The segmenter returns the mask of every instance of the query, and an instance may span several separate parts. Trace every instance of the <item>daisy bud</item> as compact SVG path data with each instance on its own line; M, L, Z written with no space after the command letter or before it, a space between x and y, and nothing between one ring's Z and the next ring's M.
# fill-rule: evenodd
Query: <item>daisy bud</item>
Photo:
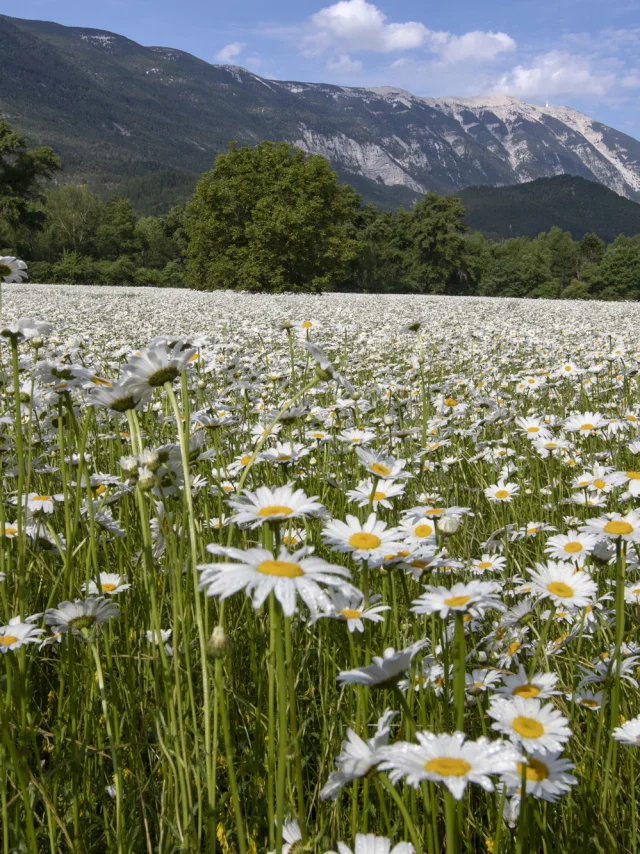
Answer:
M157 451L150 449L145 449L139 454L138 461L140 466L146 468L151 472L155 472L160 465L160 459Z
M207 644L207 648L210 655L214 658L224 658L229 654L231 646L231 642L223 627L218 625L214 629Z
M40 337L35 337L31 339L31 345L34 349L38 349L42 347L43 345L43 339Z
M154 485L154 479L153 472L149 469L143 466L138 469L138 485L141 490L146 491L150 490Z
M485 663L487 660L487 654L486 652L481 650L477 654L477 658L479 663Z
M198 389L202 390L206 388L206 382L202 380L199 380L197 384Z
M392 426L394 423L394 417L388 415L384 417L384 422L385 426Z
M438 531L444 536L450 536L456 534L459 530L462 523L459 517L453 516L448 516L444 515L437 523Z

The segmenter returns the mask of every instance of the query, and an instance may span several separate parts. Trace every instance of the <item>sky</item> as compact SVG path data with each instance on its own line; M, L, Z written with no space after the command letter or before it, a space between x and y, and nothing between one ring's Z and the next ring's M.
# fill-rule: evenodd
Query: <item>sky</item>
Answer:
M472 96L503 92L533 103L569 106L640 139L640 0L439 0L434 4L409 0L295 0L232 0L99 0L0 0L0 13L19 17L53 21L70 26L92 27L122 34L144 45L167 46L187 51L209 62L242 65L262 77L353 86L398 86L420 96Z

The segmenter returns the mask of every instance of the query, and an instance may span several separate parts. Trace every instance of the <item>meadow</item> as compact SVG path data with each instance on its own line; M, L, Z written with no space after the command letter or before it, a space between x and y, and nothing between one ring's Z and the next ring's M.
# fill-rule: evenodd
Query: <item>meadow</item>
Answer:
M637 782L640 741L640 502L639 304L337 294L317 296L22 284L2 286L0 436L0 851L169 854L173 852L390 854L477 852L636 852L638 845Z

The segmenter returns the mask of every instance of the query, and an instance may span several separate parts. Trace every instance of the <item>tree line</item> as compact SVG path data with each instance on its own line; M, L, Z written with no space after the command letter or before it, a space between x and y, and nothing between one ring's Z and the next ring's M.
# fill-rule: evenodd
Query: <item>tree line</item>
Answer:
M320 292L334 290L383 293L467 294L541 298L640 299L640 235L617 238L607 246L595 233L577 241L557 226L533 239L518 236L498 243L470 230L463 223L464 209L459 198L428 192L411 210L381 211L363 201L351 185L340 183L327 160L281 143L263 142L253 147L231 146L198 181L191 200L163 215L138 217L129 199L115 195L103 202L86 187L54 183L62 165L50 147L32 147L4 121L0 121L0 254L18 255L28 262L31 281L70 283L187 287L208 290L227 288L240 290Z

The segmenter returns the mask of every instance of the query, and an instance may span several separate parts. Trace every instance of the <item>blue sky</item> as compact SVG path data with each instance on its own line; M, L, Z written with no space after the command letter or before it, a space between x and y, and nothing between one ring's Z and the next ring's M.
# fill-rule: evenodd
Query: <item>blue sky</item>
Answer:
M304 81L320 81L357 86L395 85L419 95L478 95L503 92L531 102L569 105L640 139L640 0L443 0L430 4L409 0L298 0L275 0L267 4L253 0L179 0L0 0L0 13L114 31L143 44L169 46L188 51L208 61L240 64L263 76Z

